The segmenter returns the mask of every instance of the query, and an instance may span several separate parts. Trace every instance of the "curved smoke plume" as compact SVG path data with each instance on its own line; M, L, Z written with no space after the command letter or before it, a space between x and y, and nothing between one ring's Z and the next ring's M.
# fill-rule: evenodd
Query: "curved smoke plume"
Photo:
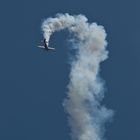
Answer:
M55 18L49 18L43 22L42 27L44 38L49 42L50 37L54 32L66 29L71 33L73 33L73 40L74 42L72 47L76 48L76 56L72 60L71 64L70 81L68 87L68 92L67 97L64 102L64 107L66 111L69 115L69 122L71 129L71 135L73 140L100 140L103 138L104 124L108 119L112 116L113 112L104 107L100 105L100 101L101 101L104 95L103 83L99 76L100 63L105 60L108 56L108 52L106 48L107 43L105 39L106 38L106 34L103 26L100 26L95 23L88 23L87 18L82 15L78 15L72 16L68 14L57 14Z

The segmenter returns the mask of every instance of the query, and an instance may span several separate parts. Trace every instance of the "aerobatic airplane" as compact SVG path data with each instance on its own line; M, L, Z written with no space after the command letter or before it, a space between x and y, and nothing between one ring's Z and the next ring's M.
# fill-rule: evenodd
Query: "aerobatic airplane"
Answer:
M51 50L55 50L55 48L49 47L48 46L48 41L47 43L46 39L43 40L44 46L38 46L39 48L44 49L47 51Z

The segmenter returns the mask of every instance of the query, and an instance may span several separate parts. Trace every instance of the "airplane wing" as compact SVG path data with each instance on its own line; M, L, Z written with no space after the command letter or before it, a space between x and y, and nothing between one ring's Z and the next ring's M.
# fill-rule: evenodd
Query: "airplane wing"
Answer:
M47 48L50 50L55 50L55 48L49 47Z
M43 46L36 46L43 49L45 49L45 47Z

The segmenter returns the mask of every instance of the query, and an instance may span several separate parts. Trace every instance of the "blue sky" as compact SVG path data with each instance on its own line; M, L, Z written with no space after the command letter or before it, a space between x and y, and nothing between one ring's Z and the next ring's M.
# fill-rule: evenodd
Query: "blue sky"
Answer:
M130 140L140 139L140 128L139 124L140 112L139 108L140 104L139 100L140 96L139 94L140 88L139 84L140 58L140 43L139 34L140 30L139 9L140 2L137 0L132 1L128 0L121 1L121 0L116 1L86 0L81 1L70 0L72 1L62 0L58 1L54 0L26 1L0 1L0 18L1 16L0 31L1 42L0 51L0 139L3 140L42 140L51 139L70 140L69 134L69 130L67 122L67 117L62 106L63 99L66 97L67 86L68 82L68 76L70 69L68 62L68 47L67 40L68 36L67 32L59 32L53 35L51 39L50 45L55 47L57 51L53 53L45 53L39 50L36 46L39 45L42 38L41 28L40 27L43 20L48 17L53 16L57 13L84 14L86 15L90 22L96 22L104 26L107 32L108 47L109 53L109 59L102 63L101 68L101 76L106 82L106 91L103 103L109 108L113 109L115 113L112 123L106 126L107 128L105 135L107 140L121 140L125 139Z

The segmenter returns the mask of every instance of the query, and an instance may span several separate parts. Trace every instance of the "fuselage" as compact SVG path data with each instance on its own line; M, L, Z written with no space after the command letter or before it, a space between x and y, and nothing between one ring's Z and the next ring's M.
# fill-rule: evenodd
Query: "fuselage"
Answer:
M47 42L46 44L46 39L44 39L44 45L45 49L48 49Z

